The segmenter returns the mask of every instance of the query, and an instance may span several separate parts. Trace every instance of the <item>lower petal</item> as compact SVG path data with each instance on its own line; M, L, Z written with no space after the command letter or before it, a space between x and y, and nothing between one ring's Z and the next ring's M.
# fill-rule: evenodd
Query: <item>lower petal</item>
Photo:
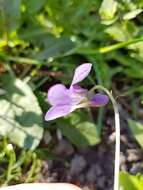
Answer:
M56 119L67 115L73 111L74 111L74 110L71 105L61 105L57 106L54 106L49 109L45 116L45 120L48 121Z
M106 105L109 101L109 97L106 95L100 94L102 93L98 93L94 95L90 101L91 102L91 106L95 106L98 107Z

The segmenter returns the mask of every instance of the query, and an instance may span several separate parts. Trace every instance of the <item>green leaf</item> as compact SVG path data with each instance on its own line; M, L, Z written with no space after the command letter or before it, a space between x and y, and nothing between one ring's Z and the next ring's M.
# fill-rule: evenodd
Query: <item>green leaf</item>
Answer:
M135 33L137 29L135 25L134 24L130 22L127 22L119 23L118 22L113 25L109 26L106 30L106 31L114 40L121 41L126 41L130 39L132 39L133 32L134 33Z
M107 28L106 31L112 38L118 41L124 41L128 39L128 36L127 36L125 31L121 28L121 25L117 24L118 25L114 25Z
M127 75L133 77L131 78L142 79L143 77L143 72L142 65L141 64L138 64L134 65L129 65L131 66L127 68L126 67L124 71Z
M21 0L0 0L0 9L1 13L0 17L1 15L3 19L3 26L6 31L7 33L8 31L8 33L17 28L18 25L20 20L20 14L21 16L20 10Z
M139 174L136 176L131 175L127 173L121 172L120 175L120 185L122 190L142 190L143 186L143 176L140 174Z
M67 118L66 118L60 122L60 126L59 127L64 136L65 136L74 144L80 147L84 147L91 146L98 144L100 141L99 135L97 130L97 126L93 123L89 121L88 122L89 118L87 116L88 114L86 115L82 113L73 113ZM85 121L86 120L88 121Z
M38 145L41 139L43 134L42 121L42 112L37 100L31 89L26 83L21 81L22 80L16 79L8 76L2 77L3 87L6 91L6 95L0 97L0 107L3 109L0 109L0 134L3 136L8 136L12 142L18 145L18 146L30 149L35 149Z
M63 161L62 158L61 158L58 156L50 152L48 149L44 148L37 148L35 151L38 157L43 160L52 160Z
M104 24L108 24L108 21L109 23L110 24L109 20L110 22L111 20L111 24L113 19L114 21L115 14L117 10L117 5L118 5L117 1L111 0L103 0L101 6L99 10L99 14L100 14L102 21L104 21Z
M91 55L89 56L88 57L89 61L93 64L93 67L96 73L96 78L98 81L98 83L106 87L106 88L110 88L112 76L112 72L114 72L114 68L112 71L106 62L105 61L103 57L104 56L96 55Z
M123 17L124 20L128 20L133 19L138 15L141 13L142 13L143 9L135 9L137 10L133 10L125 14Z
M31 14L35 13L40 10L42 6L46 3L47 0L39 0L41 1L30 0L26 1L28 0L25 0L25 2L28 14L29 13L33 13Z
M46 39L45 38L44 46L45 44L45 49L40 51L41 52L37 53L35 57L39 59L43 59L54 58L62 55L66 53L74 48L74 43L67 38L59 38L59 39L54 37L50 37Z
M128 123L133 135L142 148L143 148L143 124L140 123L133 120L128 120Z

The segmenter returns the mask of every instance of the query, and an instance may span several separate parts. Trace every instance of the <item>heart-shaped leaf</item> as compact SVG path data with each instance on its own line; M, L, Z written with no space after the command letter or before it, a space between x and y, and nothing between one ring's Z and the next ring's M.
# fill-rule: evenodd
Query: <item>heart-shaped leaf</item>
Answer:
M3 87L6 91L5 95L1 96L0 97L0 134L4 136L8 136L12 142L16 144L21 147L32 149L35 149L39 143L41 139L43 134L42 121L42 112L35 95L33 93L31 89L26 83L21 81L21 80L6 76L7 77L2 77L2 81Z

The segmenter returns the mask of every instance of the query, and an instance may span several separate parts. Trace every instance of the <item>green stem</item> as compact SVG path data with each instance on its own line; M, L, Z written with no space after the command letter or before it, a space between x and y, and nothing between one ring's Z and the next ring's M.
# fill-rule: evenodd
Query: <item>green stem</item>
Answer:
M13 166L16 160L16 156L14 151L13 148L12 144L8 144L7 141L7 140L5 137L3 141L4 147L4 151L5 153L8 157L8 166L6 174L6 179L3 185L4 186L6 186L11 180L13 176L12 174L13 168Z
M141 38L135 38L124 42L120 42L116 44L111 45L104 47L102 47L98 49L87 48L77 47L62 55L55 57L55 59L54 60L58 58L67 56L72 55L77 53L82 54L88 55L95 54L102 54L107 53L111 51L126 47L127 46L143 41L143 37L139 37ZM8 56L8 55L2 52L0 52L0 59L1 59L5 61L12 61L20 64L24 64L41 65L47 65L47 62L43 62L36 59L29 58L23 57L12 56Z
M114 186L113 190L119 190L119 179L120 163L120 120L119 116L118 105L111 93L105 88L102 86L99 85L95 86L90 90L91 92L96 90L99 89L104 91L109 97L113 105L114 111L115 123L116 137L115 152L115 160L114 175Z
M25 183L28 183L32 181L32 178L36 169L37 163L37 158L35 153L33 153L32 158L33 156L33 160L32 165L28 173L28 175L25 181Z
M98 112L98 118L97 122L98 126L98 130L99 134L100 134L103 126L102 121L104 113L104 108L101 107Z
M8 55L4 53L0 53L0 59L4 60L5 61L11 61L21 64L25 64L23 63L33 65L37 65L41 64L41 62L35 59L23 57L13 56L8 56Z
M119 42L119 43L104 47L98 49L84 48L77 48L76 52L78 53L85 54L89 54L87 55L91 54L95 54L99 53L102 54L107 53L114 50L120 49L125 47L136 43L139 42L143 41L143 37L138 38L133 39L123 42Z

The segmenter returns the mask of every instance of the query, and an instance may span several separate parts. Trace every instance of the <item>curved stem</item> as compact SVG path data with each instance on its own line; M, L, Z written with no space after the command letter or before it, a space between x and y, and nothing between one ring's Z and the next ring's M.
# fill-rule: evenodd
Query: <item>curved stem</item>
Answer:
M115 124L116 136L115 151L115 160L114 175L114 186L113 190L119 190L119 179L120 163L120 120L118 108L118 105L111 93L105 88L102 86L99 85L95 86L90 90L91 92L96 90L99 89L104 91L109 97L113 105L114 110Z

